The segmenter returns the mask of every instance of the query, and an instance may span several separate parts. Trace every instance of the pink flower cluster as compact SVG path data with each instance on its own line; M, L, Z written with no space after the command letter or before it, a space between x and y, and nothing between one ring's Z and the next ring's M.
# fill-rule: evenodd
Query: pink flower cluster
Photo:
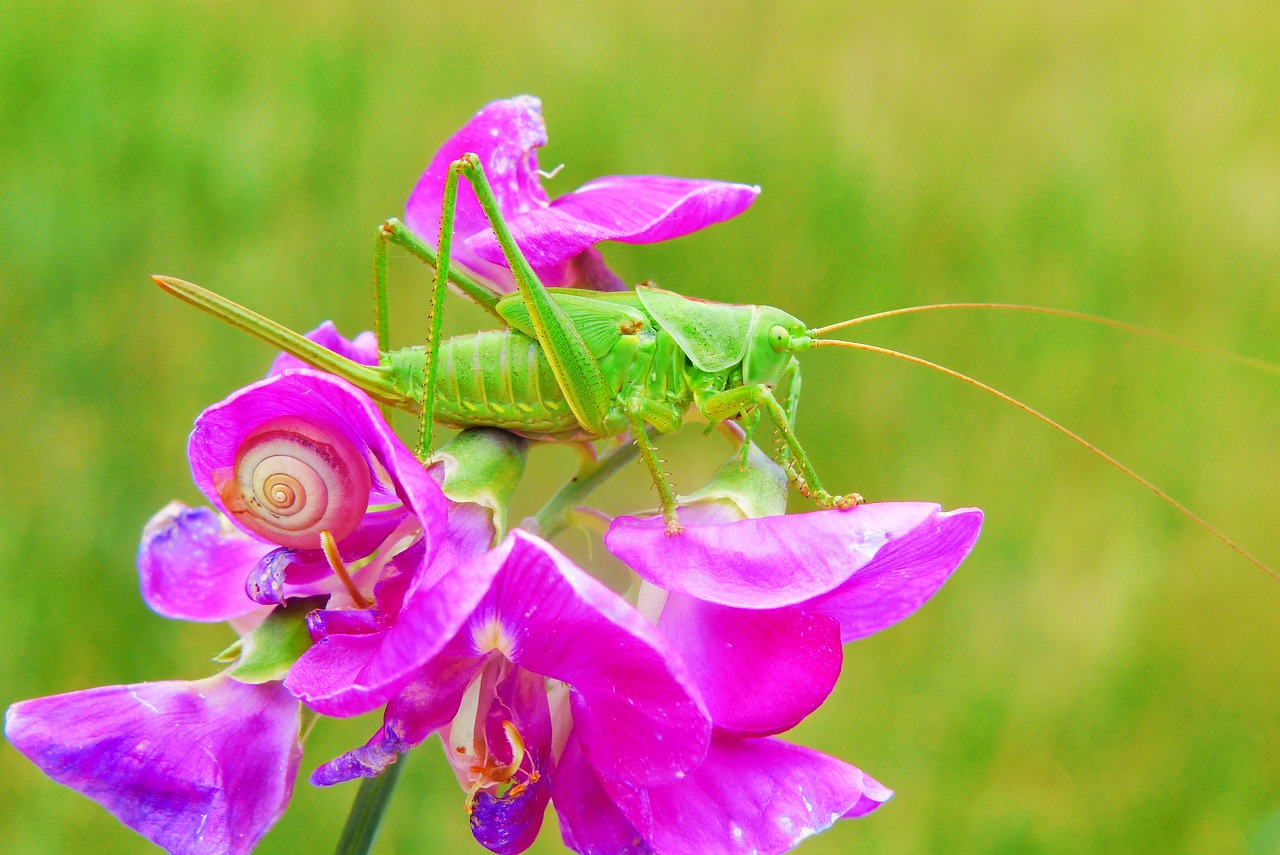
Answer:
M555 807L566 846L580 853L782 853L840 820L867 815L893 793L854 765L778 738L820 706L836 684L845 645L905 619L934 594L971 550L983 515L924 503L894 503L785 515L785 479L776 465L753 452L746 465L760 486L752 502L711 488L679 510L685 533L667 537L662 519L615 518L604 542L639 578L633 600L615 593L534 533L503 530L505 496L454 487L472 456L425 468L393 433L372 401L347 383L281 356L266 379L238 391L200 415L188 446L194 478L214 508L167 507L147 526L138 557L143 595L156 612L182 620L230 621L242 635L224 672L206 679L107 687L17 703L5 717L8 739L51 777L101 803L127 825L172 853L248 853L286 809L300 761L300 710L343 718L383 708L383 723L365 744L318 766L309 779L319 787L376 775L435 733L462 787L474 838L495 853L520 853L536 839L548 805ZM551 202L540 188L534 151L546 138L537 100L520 98L490 104L444 145L408 200L406 222L424 238L435 234L444 168L465 150L479 154L522 248L548 283L611 288L616 282L593 246L603 240L659 242L734 216L751 204L758 187L656 177L603 177ZM459 203L456 260L499 286L510 279L473 196ZM357 361L376 365L378 356L368 333L349 343L326 324L309 337ZM523 442L491 430L471 437L478 452L522 466Z

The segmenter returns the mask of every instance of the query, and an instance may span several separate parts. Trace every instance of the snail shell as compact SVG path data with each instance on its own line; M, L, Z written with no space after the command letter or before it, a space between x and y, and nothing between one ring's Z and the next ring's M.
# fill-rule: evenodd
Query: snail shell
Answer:
M233 476L222 486L221 496L228 511L246 528L273 543L296 549L320 549L320 533L326 529L339 541L355 530L367 511L371 484L369 468L361 452L342 431L325 424L284 416L267 422L252 430L236 452Z

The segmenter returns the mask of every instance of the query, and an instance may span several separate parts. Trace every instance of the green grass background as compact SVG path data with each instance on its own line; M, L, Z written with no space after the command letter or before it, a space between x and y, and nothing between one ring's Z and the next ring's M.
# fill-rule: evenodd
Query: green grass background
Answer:
M1280 7L1271 2L825 2L705 4L658 1L609 12L607 4L115 3L0 1L0 310L4 333L0 452L0 703L98 685L206 675L229 630L163 621L140 602L132 559L143 522L172 497L197 503L183 450L195 414L266 370L268 349L158 292L145 275L165 272L212 287L300 330L332 317L347 332L368 327L373 230L401 205L438 143L489 100L529 91L542 97L552 139L542 163L567 166L548 186L554 196L602 173L655 173L758 182L765 193L741 219L665 246L605 248L618 272L708 299L778 304L814 325L893 307L947 300L1020 301L1101 314L1280 362ZM1275 853L1280 851L1280 586L1139 487L1029 417L946 378L876 356L828 351L808 355L800 434L830 486L870 497L982 506L988 521L975 553L936 599L908 622L850 647L835 696L792 737L858 764L899 791L885 810L801 844L800 853ZM1143 472L1271 562L1280 565L1277 489L1280 379L1133 337L1049 317L937 314L859 328L863 339L942 361L1039 406ZM46 780L7 744L0 745L0 848L12 853L137 853L148 846L90 802ZM378 848L381 853L473 852L458 789L433 742L411 757ZM355 787L317 790L300 781L292 806L260 852L325 851L333 847ZM392 260L395 340L420 340L428 275L400 255ZM681 488L695 488L723 447L692 429L666 443ZM322 722L307 747L306 770L367 737L375 722ZM653 503L638 465L599 498L613 512ZM558 477L572 457L554 449L534 453L537 478ZM459 307L449 329L474 330L483 316ZM535 852L562 851L551 820ZM585 556L587 536L570 532L561 541Z

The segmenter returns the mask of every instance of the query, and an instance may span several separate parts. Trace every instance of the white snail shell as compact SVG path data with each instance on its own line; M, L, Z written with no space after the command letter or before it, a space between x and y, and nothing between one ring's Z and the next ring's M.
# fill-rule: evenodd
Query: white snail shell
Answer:
M228 511L245 527L269 541L295 549L320 549L320 533L327 530L339 541L356 529L367 511L371 483L369 468L362 454L344 433L330 426L293 417L281 417L258 426L245 439L236 453L233 476L222 487L221 494Z

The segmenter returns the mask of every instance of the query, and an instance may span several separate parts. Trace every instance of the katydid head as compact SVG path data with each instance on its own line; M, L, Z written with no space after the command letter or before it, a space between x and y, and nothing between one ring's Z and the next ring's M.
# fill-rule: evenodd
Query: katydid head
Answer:
M748 343L742 365L743 382L747 384L762 384L773 386L779 381L795 353L808 349L811 345L812 340L804 324L793 316L777 308L762 305L755 306L748 334Z

